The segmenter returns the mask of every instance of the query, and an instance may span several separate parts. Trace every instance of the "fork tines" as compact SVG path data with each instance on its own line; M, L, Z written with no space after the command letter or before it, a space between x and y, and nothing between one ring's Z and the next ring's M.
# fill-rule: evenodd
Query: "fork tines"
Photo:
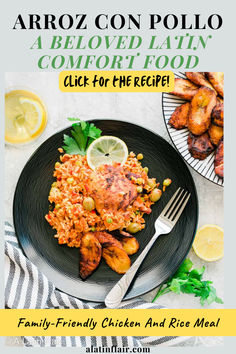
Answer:
M162 211L161 216L168 219L173 222L176 222L179 218L185 207L191 195L188 191L186 191L182 188L179 187L175 193Z

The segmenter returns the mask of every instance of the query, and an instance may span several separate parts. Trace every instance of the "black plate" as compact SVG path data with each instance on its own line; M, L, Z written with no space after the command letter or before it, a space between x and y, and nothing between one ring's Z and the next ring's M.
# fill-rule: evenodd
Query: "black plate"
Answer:
M70 134L70 127L50 137L40 146L25 165L18 182L15 193L13 211L15 230L22 249L26 255L55 285L59 289L69 294L85 300L96 301L103 301L106 295L113 285L122 277L114 272L102 261L98 268L87 280L83 281L78 277L78 249L70 248L65 245L58 245L57 241L53 236L54 232L44 217L48 210L48 196L50 187L54 180L53 175L54 165L59 159L58 147L63 145L63 134ZM195 186L191 175L187 167L174 148L161 137L146 129L130 123L111 120L93 120L97 127L101 129L104 135L114 135L125 141L130 151L137 153L142 152L144 156L142 165L149 167L149 175L161 182L168 177L174 182L167 189L160 201L153 206L153 212L146 217L146 228L137 234L140 245L139 253L130 257L133 263L154 233L154 222L169 199L179 185L191 192L191 198L181 218L171 233L160 237L155 243L139 270L126 296L126 300L150 291L162 283L175 272L190 250L195 234L198 217L198 204Z

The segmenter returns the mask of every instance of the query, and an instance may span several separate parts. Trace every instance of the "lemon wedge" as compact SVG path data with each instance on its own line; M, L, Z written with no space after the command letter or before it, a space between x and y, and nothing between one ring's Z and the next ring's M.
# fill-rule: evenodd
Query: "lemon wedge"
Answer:
M87 161L90 168L94 170L96 168L101 165L107 164L111 165L114 162L120 163L122 166L126 162L128 155L128 149L124 141L116 137L112 136L102 136L91 143L87 151Z
M19 91L12 91L6 95L5 102L5 138L7 142L14 144L19 144L28 142L32 140L38 136L42 133L46 125L47 121L47 115L46 110L43 104L39 98L32 93L25 91ZM20 95L20 93L25 94L26 95ZM30 96L31 94L32 98Z
M193 249L197 256L202 259L209 262L218 260L224 257L224 234L223 229L216 225L212 225L208 224L209 225L205 225L198 230L195 237L193 245Z

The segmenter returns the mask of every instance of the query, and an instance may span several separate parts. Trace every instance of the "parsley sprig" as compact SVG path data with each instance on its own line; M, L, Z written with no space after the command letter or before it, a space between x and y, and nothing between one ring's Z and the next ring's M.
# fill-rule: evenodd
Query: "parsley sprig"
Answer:
M217 298L216 289L211 285L213 281L203 281L202 278L205 270L205 266L199 269L192 269L193 264L190 259L186 259L181 265L176 272L172 278L167 281L167 283L160 287L156 295L152 301L153 302L162 295L171 292L178 294L183 293L194 294L195 296L200 298L200 302L203 307L206 302L209 305L214 302L222 304L224 302L218 296Z
M68 136L69 135L64 134L64 138L63 142L64 142L63 148L65 152L71 155L79 154L82 155L86 155L86 152L90 144L101 135L101 130L96 127L93 123L89 123L81 120L77 118L68 118L68 120L74 122L74 121L78 121L77 123L73 123L71 133L72 137Z

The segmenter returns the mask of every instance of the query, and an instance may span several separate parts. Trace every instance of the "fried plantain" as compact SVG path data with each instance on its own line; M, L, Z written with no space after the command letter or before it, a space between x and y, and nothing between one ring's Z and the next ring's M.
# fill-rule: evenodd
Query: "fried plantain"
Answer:
M113 270L119 274L124 274L130 268L131 262L129 257L124 249L116 246L115 245L108 242L108 243L103 244L103 246L102 255L106 262L109 267Z
M131 262L126 251L124 249L121 242L119 241L114 237L108 233L106 232L95 232L94 234L97 239L102 246L102 256L105 260L109 267L116 272L120 274L124 273L129 269Z
M131 234L126 231L120 230L119 231L119 235L121 235L121 237L133 237Z
M195 135L201 135L209 128L211 121L211 115L212 111L215 106L217 101L216 99L216 95L213 90L206 87L201 87L197 93L194 97L191 102L191 106L189 114L188 125L189 130Z
M170 118L169 123L173 128L178 129L182 129L186 127L187 127L188 118L190 107L190 103L188 102L179 106L178 106L172 114Z
M214 124L219 126L222 127L224 126L224 104L218 101L218 98L217 100L217 105L213 108L212 115L212 119Z
M210 139L212 143L213 144L217 146L219 143L223 135L223 128L218 126L214 124L211 124L211 125L208 131L210 138Z
M134 237L123 237L120 239L121 245L122 243L123 248L126 252L128 255L132 255L136 253L138 251L139 247L139 243L137 239L133 236Z
M110 234L104 231L98 231L100 232L95 232L94 235L98 240L101 245L108 244L113 245L117 247L123 248L122 243L119 241L114 237Z
M113 235L119 240L122 245L123 248L127 253L129 255L135 254L138 251L139 247L139 243L137 239L134 236L129 233L122 230L115 230L114 232L113 230Z
M224 95L224 73L222 72L210 72L206 73L208 78L210 82L219 94L219 95L223 97Z
M224 176L224 143L223 138L222 138L217 148L214 162L215 172L219 177L223 178Z
M185 72L186 77L191 81L196 84L200 86L205 86L211 89L217 94L217 91L215 89L207 79L205 76L206 75L202 72Z
M85 234L82 238L80 247L79 252L80 252L79 271L80 276L82 279L86 279L98 266L100 262L102 253L102 248L98 239L93 235L94 234L90 232Z
M187 140L188 146L189 151L192 156L193 157L200 160L204 160L214 149L214 147L211 142L209 136L209 134L207 132L199 136L194 136L194 135L190 133Z
M199 87L194 84L190 81L185 79L177 78L175 80L174 90L171 92L170 93L177 96L190 101L197 92L199 88Z

